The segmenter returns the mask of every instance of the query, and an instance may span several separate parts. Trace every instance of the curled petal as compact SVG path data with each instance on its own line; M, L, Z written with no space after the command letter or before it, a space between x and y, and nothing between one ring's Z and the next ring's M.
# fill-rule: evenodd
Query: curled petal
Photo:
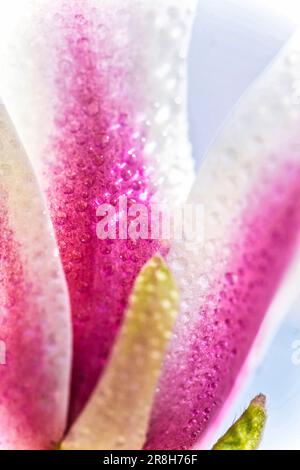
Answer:
M31 167L5 110L0 102L0 250L1 254L0 275L0 335L2 356L0 362L0 449L50 449L61 437L65 428L68 403L71 357L71 325L67 289L53 233L43 200Z
M154 394L166 347L171 335L174 322L178 312L178 293L172 276L161 257L155 256L146 264L137 278L129 303L127 314L106 369L88 404L72 428L61 448L72 450L85 449L103 450L141 449L144 443Z
M148 208L151 201L181 202L185 199L193 177L193 168L187 136L185 59L194 0L184 2L180 0L154 1L121 0L85 1L47 0L42 2L29 2L37 7L29 25L17 24L19 41L16 37L4 42L2 87L26 147L41 175L56 232L71 299L74 329L74 361L71 404L71 419L78 414L94 386L105 364L123 315L134 280L141 267L160 247L158 240L150 240L148 235L136 241L121 239L98 239L96 233L97 221L96 211L103 204L109 204L117 209L119 196L127 196L128 208L137 202Z
M266 420L265 399L264 395L260 394L252 400L248 407L242 415L217 442L213 447L213 450L256 450L261 442L263 430L264 430Z
M201 246L180 242L174 245L167 260L177 277L182 297L182 311L177 322L157 394L148 436L147 448L172 449L193 447L202 438L209 424L213 422L229 394L245 360L275 293L299 244L300 212L300 105L295 92L300 76L300 62L299 35L297 34L269 69L238 104L207 156L190 197L190 202L203 205L205 241Z

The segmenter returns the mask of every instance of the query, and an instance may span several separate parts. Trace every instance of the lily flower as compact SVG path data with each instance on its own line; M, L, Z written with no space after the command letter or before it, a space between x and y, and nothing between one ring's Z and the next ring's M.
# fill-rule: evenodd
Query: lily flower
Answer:
M299 100L295 96L300 64L299 35L294 38L236 107L205 159L195 183L188 135L186 111L186 57L195 1L88 0L31 2L30 21L17 24L20 40L13 34L2 42L0 90L37 175L42 195L22 147L0 149L1 167L9 161L10 171L0 178L3 252L11 253L1 266L1 301L5 314L3 324L8 363L0 367L6 381L0 381L0 447L5 448L51 448L62 441L62 448L121 449L187 449L197 447L227 401L271 303L298 249L300 228ZM165 243L163 237L130 239L125 237L98 239L99 207L114 206L125 196L129 207L141 203L148 209L153 202L179 207L185 202L203 207L205 239L196 243L183 239ZM14 130L3 109L5 127L1 135L10 147ZM55 243L48 213L52 221L58 248ZM13 295L17 294L17 306L11 305ZM120 230L123 213L116 218ZM73 353L71 359L71 316Z
M2 103L0 107L0 157L1 231L0 235L1 257L0 288L0 336L3 355L0 367L0 449L30 449L49 448L59 440L64 430L68 404L68 393L71 358L71 326L67 288L50 218L47 214L46 207L31 166Z

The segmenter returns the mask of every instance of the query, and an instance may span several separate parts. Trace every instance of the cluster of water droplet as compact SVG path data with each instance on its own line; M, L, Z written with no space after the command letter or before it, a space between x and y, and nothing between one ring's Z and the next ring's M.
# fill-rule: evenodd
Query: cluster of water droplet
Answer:
M6 355L1 371L0 398L1 403L0 424L0 448L42 448L49 447L51 441L58 438L64 427L68 392L70 359L70 329L68 297L60 262L55 253L56 247L50 221L46 213L43 199L31 167L4 107L0 102L0 265L0 339L4 342Z
M148 436L147 448L166 449L190 448L195 445L226 399L246 358L266 312L299 241L300 217L300 149L298 133L300 122L300 106L291 102L292 91L299 76L300 52L293 67L286 60L294 49L298 47L296 40L290 47L290 53L284 53L274 65L237 108L208 156L191 196L191 202L204 203L206 242L194 252L181 243L176 244L169 254L169 262L179 282L182 300L181 313L167 357L158 389Z

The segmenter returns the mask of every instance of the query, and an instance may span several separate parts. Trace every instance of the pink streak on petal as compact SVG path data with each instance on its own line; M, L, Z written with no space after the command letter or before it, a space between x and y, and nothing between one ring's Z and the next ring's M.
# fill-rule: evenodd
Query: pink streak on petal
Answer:
M146 449L184 449L191 448L199 441L207 427L216 417L229 394L248 353L275 292L299 241L300 219L300 167L298 163L286 161L279 170L275 177L258 181L250 194L246 205L250 208L244 212L241 219L232 221L233 228L230 245L230 253L224 275L217 277L201 303L198 321L191 326L187 346L174 341L167 357L152 416Z
M124 195L128 197L128 205L137 202L148 206L152 193L143 155L143 143L144 131L137 122L134 91L131 96L123 93L123 82L128 80L127 71L117 60L106 65L111 53L106 39L103 43L103 49L96 54L93 49L93 41L90 32L91 22L85 18L83 11L71 8L61 20L60 41L55 47L58 61L56 89L58 105L56 111L56 129L49 152L56 155L55 163L50 163L46 169L49 181L47 195L71 298L74 333L74 359L71 404L71 421L77 416L88 397L105 365L110 350L119 327L134 280L141 267L159 248L157 242L150 240L99 240L96 235L96 208L103 203L117 205L119 196Z

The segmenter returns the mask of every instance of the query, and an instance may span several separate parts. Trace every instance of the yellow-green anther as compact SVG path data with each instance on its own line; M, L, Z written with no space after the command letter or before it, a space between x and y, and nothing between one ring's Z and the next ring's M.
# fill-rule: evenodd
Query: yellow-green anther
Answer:
M173 326L179 309L178 292L171 274L163 259L159 256L154 256L142 269L135 283L124 322L116 342L106 369L87 405L62 444L61 449L74 449L109 450L127 449L134 450L141 449L144 443L154 396L166 348L172 333Z
M265 403L266 399L264 395L260 394L252 400L249 406L242 415L217 442L214 446L212 450L254 450L258 448L262 437L266 419L266 414Z

